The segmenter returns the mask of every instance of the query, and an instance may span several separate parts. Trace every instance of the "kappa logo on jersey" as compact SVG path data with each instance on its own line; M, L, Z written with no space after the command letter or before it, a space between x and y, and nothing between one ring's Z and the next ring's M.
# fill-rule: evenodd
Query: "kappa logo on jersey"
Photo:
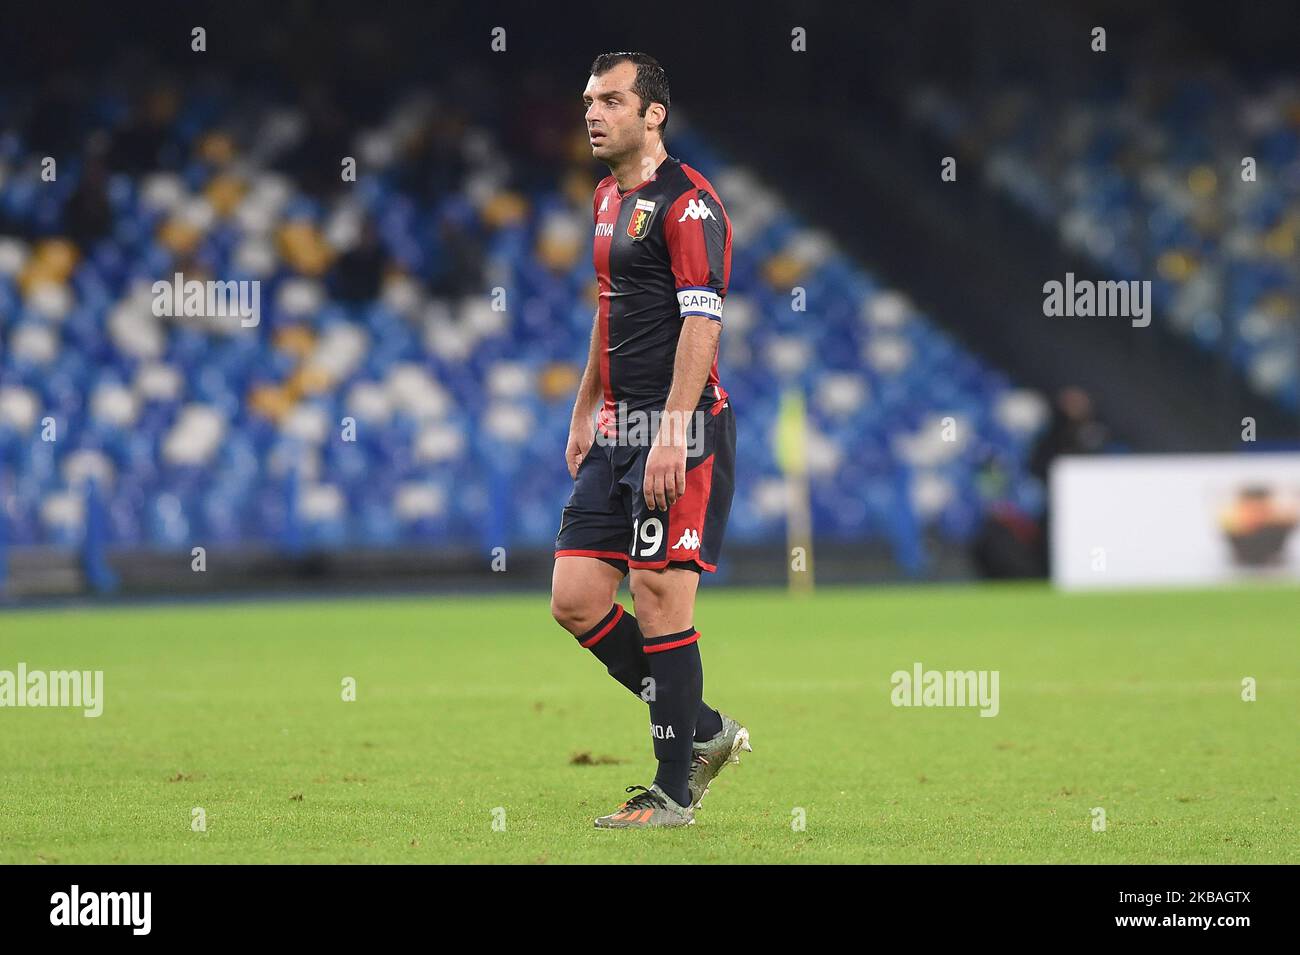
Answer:
M702 200L690 199L681 217L676 221L682 222L689 218L693 220L701 220L713 218L717 221L710 208L702 201Z
M635 240L643 239L649 232L649 226L656 204L653 200L638 199L633 213L629 220L626 232L628 236Z
M608 210L609 196L607 195L603 197L602 202L599 208L598 212L603 213Z
M683 533L681 537L674 546L674 549L699 550L700 545L700 540L698 532L692 529L686 529Z

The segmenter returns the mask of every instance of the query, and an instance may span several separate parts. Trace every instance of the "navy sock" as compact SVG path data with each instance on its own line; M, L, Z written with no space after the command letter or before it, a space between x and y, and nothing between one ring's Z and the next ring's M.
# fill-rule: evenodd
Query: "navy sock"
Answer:
M658 769L654 782L675 801L684 806L690 806L689 779L696 722L702 700L702 666L697 642L699 633L693 627L681 632L644 638L644 647L654 682L654 695L649 705L654 748Z
M605 617L595 627L576 638L580 646L591 651L596 658L605 665L610 675L634 694L640 696L646 689L650 675L650 669L642 649L642 637L635 618L616 602Z
M608 614L594 627L576 638L580 645L593 653L615 680L639 697L645 692L651 672L648 656L642 650L642 637L636 618L619 604L614 604ZM720 714L701 700L697 718L694 739L699 742L707 741L721 732L722 722Z
M695 742L705 742L711 739L721 732L723 727L721 715L718 711L710 707L701 699L699 712L696 723L694 737Z

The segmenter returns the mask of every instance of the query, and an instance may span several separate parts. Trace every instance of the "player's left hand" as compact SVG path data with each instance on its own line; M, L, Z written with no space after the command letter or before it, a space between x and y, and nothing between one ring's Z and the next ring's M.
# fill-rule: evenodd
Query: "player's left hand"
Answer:
M687 451L684 444L663 444L656 442L648 454L643 483L643 495L650 509L667 510L669 506L684 495L686 490L686 465Z

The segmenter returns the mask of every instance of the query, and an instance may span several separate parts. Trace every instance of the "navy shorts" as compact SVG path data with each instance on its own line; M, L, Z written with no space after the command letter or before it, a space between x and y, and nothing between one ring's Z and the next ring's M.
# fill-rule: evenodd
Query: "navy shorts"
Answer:
M642 484L649 447L630 447L614 443L595 443L580 466L570 498L563 510L554 556L580 556L601 559L627 573L629 569L661 569L671 565L716 572L734 489L735 421L729 397L693 418L687 438L689 448L694 445L693 431L702 420L704 436L697 455L687 454L686 492L665 511L649 508L642 494Z

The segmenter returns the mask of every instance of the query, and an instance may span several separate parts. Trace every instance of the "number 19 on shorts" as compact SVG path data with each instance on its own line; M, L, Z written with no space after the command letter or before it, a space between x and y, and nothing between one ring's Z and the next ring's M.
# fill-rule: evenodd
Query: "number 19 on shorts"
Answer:
M638 520L634 521L632 541L629 554L633 560L642 559L653 559L663 541L664 531L662 520L657 517L647 518L644 522Z

